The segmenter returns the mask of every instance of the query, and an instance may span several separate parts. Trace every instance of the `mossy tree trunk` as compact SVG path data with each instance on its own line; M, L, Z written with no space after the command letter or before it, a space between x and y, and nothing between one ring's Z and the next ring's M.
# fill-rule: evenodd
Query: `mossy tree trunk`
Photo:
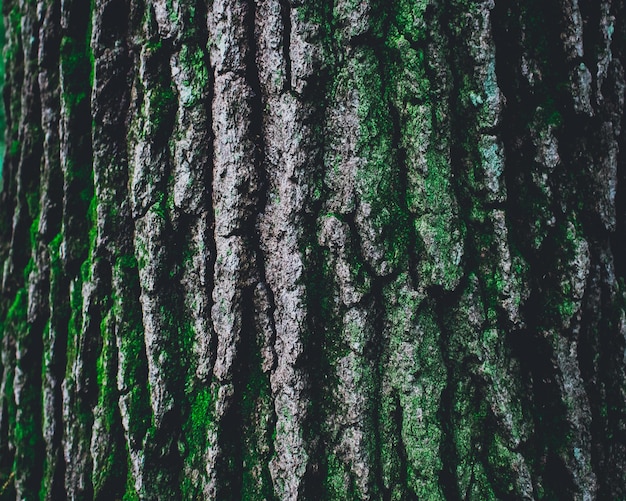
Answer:
M0 204L1 318L0 499L299 500L618 499L626 498L626 183L624 118L626 6L619 0L394 0L4 0L7 133Z

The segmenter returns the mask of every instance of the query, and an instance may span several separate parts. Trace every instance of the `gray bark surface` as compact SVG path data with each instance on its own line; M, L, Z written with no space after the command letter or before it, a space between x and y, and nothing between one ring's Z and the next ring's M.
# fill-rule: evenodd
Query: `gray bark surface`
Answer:
M47 500L272 500L597 500L626 498L626 178L624 121L626 6L621 0L482 0L309 0L4 0L6 143L0 198L0 499Z

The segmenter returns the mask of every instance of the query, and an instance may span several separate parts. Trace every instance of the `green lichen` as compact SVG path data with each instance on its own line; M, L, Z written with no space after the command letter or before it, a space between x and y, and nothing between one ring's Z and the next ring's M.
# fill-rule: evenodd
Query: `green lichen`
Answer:
M325 486L328 493L328 498L334 500L345 499L347 488L346 489L347 477L344 465L335 454L330 454L327 459L327 476L325 480Z
M22 14L19 5L14 5L8 14L9 26L8 38L6 46L6 66L10 75L11 69L21 61L23 57L21 39L21 26ZM14 122L13 124L16 129L20 126ZM18 99L16 104L20 104Z
M208 446L208 436L210 431L215 425L213 414L214 404L217 397L216 388L205 387L194 391L188 396L190 407L189 416L183 425L183 430L186 446L186 456L185 461L191 469L201 471L205 460L205 456ZM184 499L195 499L202 495L201 485L186 475L182 480L180 489Z
M150 105L148 112L148 122L157 135L162 131L170 121L175 110L176 96L171 86L162 86L164 87L150 89L147 94Z
M18 159L21 151L21 144L19 140L13 140L11 141L9 152L11 156Z
M405 0L400 0L394 6L393 24L403 36L407 37L411 42L416 43L424 41L428 35L425 15L427 7L431 4L428 0L419 0L415 1Z
M328 40L333 32L334 20L332 3L322 0L313 0L297 5L292 6L297 10L298 21L309 23L313 26L319 27L322 36Z
M209 444L209 432L215 428L215 420L213 416L214 406L217 399L217 387L206 384L199 385L195 376L196 361L193 355L196 338L195 330L190 322L182 320L180 326L178 334L181 365L178 369L185 381L185 393L184 397L187 416L183 423L184 448L183 457L187 471L203 471L203 466L206 460L206 454ZM184 499L194 499L202 496L202 486L198 482L197 478L186 476L182 478L180 488Z

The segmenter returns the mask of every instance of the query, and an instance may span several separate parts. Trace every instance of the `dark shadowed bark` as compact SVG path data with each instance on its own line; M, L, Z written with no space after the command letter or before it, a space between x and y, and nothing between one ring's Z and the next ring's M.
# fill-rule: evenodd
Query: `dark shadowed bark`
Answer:
M0 499L49 500L319 500L602 500L626 498L626 167L624 121L626 6L622 0L309 0L4 0L7 132L0 199L0 341Z

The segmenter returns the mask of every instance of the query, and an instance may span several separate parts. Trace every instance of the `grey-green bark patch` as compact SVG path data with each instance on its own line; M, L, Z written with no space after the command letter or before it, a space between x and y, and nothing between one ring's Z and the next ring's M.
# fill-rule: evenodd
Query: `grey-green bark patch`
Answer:
M113 272L116 282L124 285L124 290L113 290L113 310L118 328L120 358L119 362L123 383L122 391L128 391L128 399L129 427L128 431L132 448L140 448L151 422L151 414L149 402L149 394L147 386L147 368L144 342L142 316L139 301L139 283L137 267L137 260L132 256L119 256L116 261Z
M383 435L384 469L390 487L401 478L406 478L406 485L418 498L444 499L439 484L439 474L443 466L440 454L442 435L439 413L442 392L446 385L446 370L439 344L440 328L429 301L424 303L424 296L412 290L407 275L401 275L396 282L389 285L384 292L387 306L387 325L389 340L387 366L384 382L385 388L383 429L388 431Z
M191 108L199 103L203 99L206 88L209 83L209 78L206 53L199 47L193 49L186 45L182 47L179 55L181 67L184 74L183 82L184 84L180 90L180 102L183 106Z
M94 466L92 478L94 493L94 499L105 500L113 496L118 497L124 495L124 487L129 474L127 462L127 453L123 439L122 423L118 405L119 394L117 388L117 350L114 333L114 317L109 299L103 305L109 310L103 317L100 325L101 343L101 350L96 362L98 393L98 401L94 411L94 429L95 435L92 439L92 452L94 459ZM110 437L107 441L103 442L101 437Z
M212 413L216 396L214 387L195 389L193 394L189 395L190 405L189 416L183 426L186 448L186 461L191 469L192 476L187 475L182 479L181 492L185 499L194 499L203 495L202 486L199 480L203 472L203 467L205 463L205 457L209 443L208 439L210 432L215 426L214 417Z
M66 36L61 39L60 54L60 62L64 76L63 80L64 84L62 95L67 110L71 115L78 106L88 104L84 101L89 99L90 95L91 65L90 52L85 41Z
M145 58L146 74L149 78L148 82L150 86L144 89L147 96L147 102L145 132L150 136L154 137L156 141L163 141L170 133L176 109L176 96L172 87L169 67L168 54L165 46L160 42L146 44L143 48L143 57Z
M364 168L357 173L357 187L361 200L360 205L366 227L372 225L368 239L372 239L375 247L372 264L384 274L406 264L409 235L409 218L400 196L404 189L399 184L399 168L397 154L393 141L393 129L387 93L383 85L379 68L380 63L373 50L359 47L355 49L354 58L349 62L348 73L358 92L358 114L360 125L358 149L357 153L365 162Z

